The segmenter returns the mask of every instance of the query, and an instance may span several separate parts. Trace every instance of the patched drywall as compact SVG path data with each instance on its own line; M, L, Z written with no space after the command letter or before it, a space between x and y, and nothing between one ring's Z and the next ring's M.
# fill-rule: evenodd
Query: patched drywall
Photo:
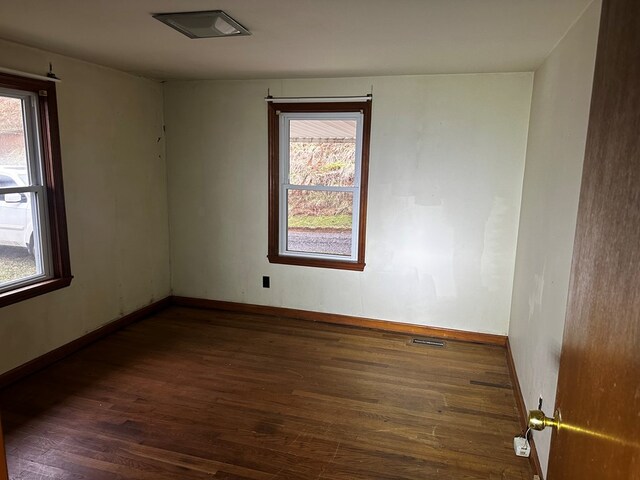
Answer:
M51 61L57 75L64 80L57 87L64 181L73 282L70 287L0 309L0 373L5 372L147 304L165 297L170 293L168 224L166 190L166 170L163 131L163 92L159 83L65 57L0 40L0 66L40 74L45 74Z
M539 395L543 396L543 408L548 415L553 413L565 315L584 152L595 61L601 1L595 0L535 73L519 232L509 336L519 381L527 408L536 409ZM534 436L541 463L545 471L549 456L550 430L535 432Z
M335 313L496 334L507 334L532 83L531 73L450 75L359 78L236 81L168 82L165 87L173 291L180 295ZM267 130L265 96L269 88L272 95L299 96L364 95L373 90L373 100L366 269L358 272L269 264L267 260ZM271 289L262 289L262 275L271 276Z

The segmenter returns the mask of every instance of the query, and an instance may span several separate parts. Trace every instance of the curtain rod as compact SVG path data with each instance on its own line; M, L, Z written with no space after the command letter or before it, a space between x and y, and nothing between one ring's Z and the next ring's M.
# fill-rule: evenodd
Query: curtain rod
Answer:
M311 102L315 103L328 102L357 102L372 101L372 93L364 96L346 96L324 97L274 97L270 95L264 98L266 102L285 103L302 103Z
M4 73L40 80L56 82L60 82L62 80L56 77L52 77L30 73L2 67L0 67L0 73Z

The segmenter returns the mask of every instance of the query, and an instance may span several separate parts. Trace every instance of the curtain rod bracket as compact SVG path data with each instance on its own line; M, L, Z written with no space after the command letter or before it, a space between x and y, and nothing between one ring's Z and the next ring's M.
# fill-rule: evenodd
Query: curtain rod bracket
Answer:
M47 77L54 80L60 80L55 74L53 71L52 64L50 61L49 66L49 71L46 75L46 77Z

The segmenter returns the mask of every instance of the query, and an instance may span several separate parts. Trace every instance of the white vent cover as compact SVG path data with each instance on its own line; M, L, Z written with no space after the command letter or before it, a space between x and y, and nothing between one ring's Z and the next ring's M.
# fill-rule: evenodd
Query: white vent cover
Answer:
M233 36L241 36L252 35L249 31L226 13L220 10L213 11L185 12L154 14L153 17L187 36L192 39L199 38L224 37Z

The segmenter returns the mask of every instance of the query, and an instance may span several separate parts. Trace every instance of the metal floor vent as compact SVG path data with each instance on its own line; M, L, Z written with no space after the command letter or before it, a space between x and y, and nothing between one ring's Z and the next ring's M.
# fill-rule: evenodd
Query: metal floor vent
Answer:
M417 345L433 347L444 348L447 344L443 341L438 339L424 338L412 338L411 343L413 345Z

